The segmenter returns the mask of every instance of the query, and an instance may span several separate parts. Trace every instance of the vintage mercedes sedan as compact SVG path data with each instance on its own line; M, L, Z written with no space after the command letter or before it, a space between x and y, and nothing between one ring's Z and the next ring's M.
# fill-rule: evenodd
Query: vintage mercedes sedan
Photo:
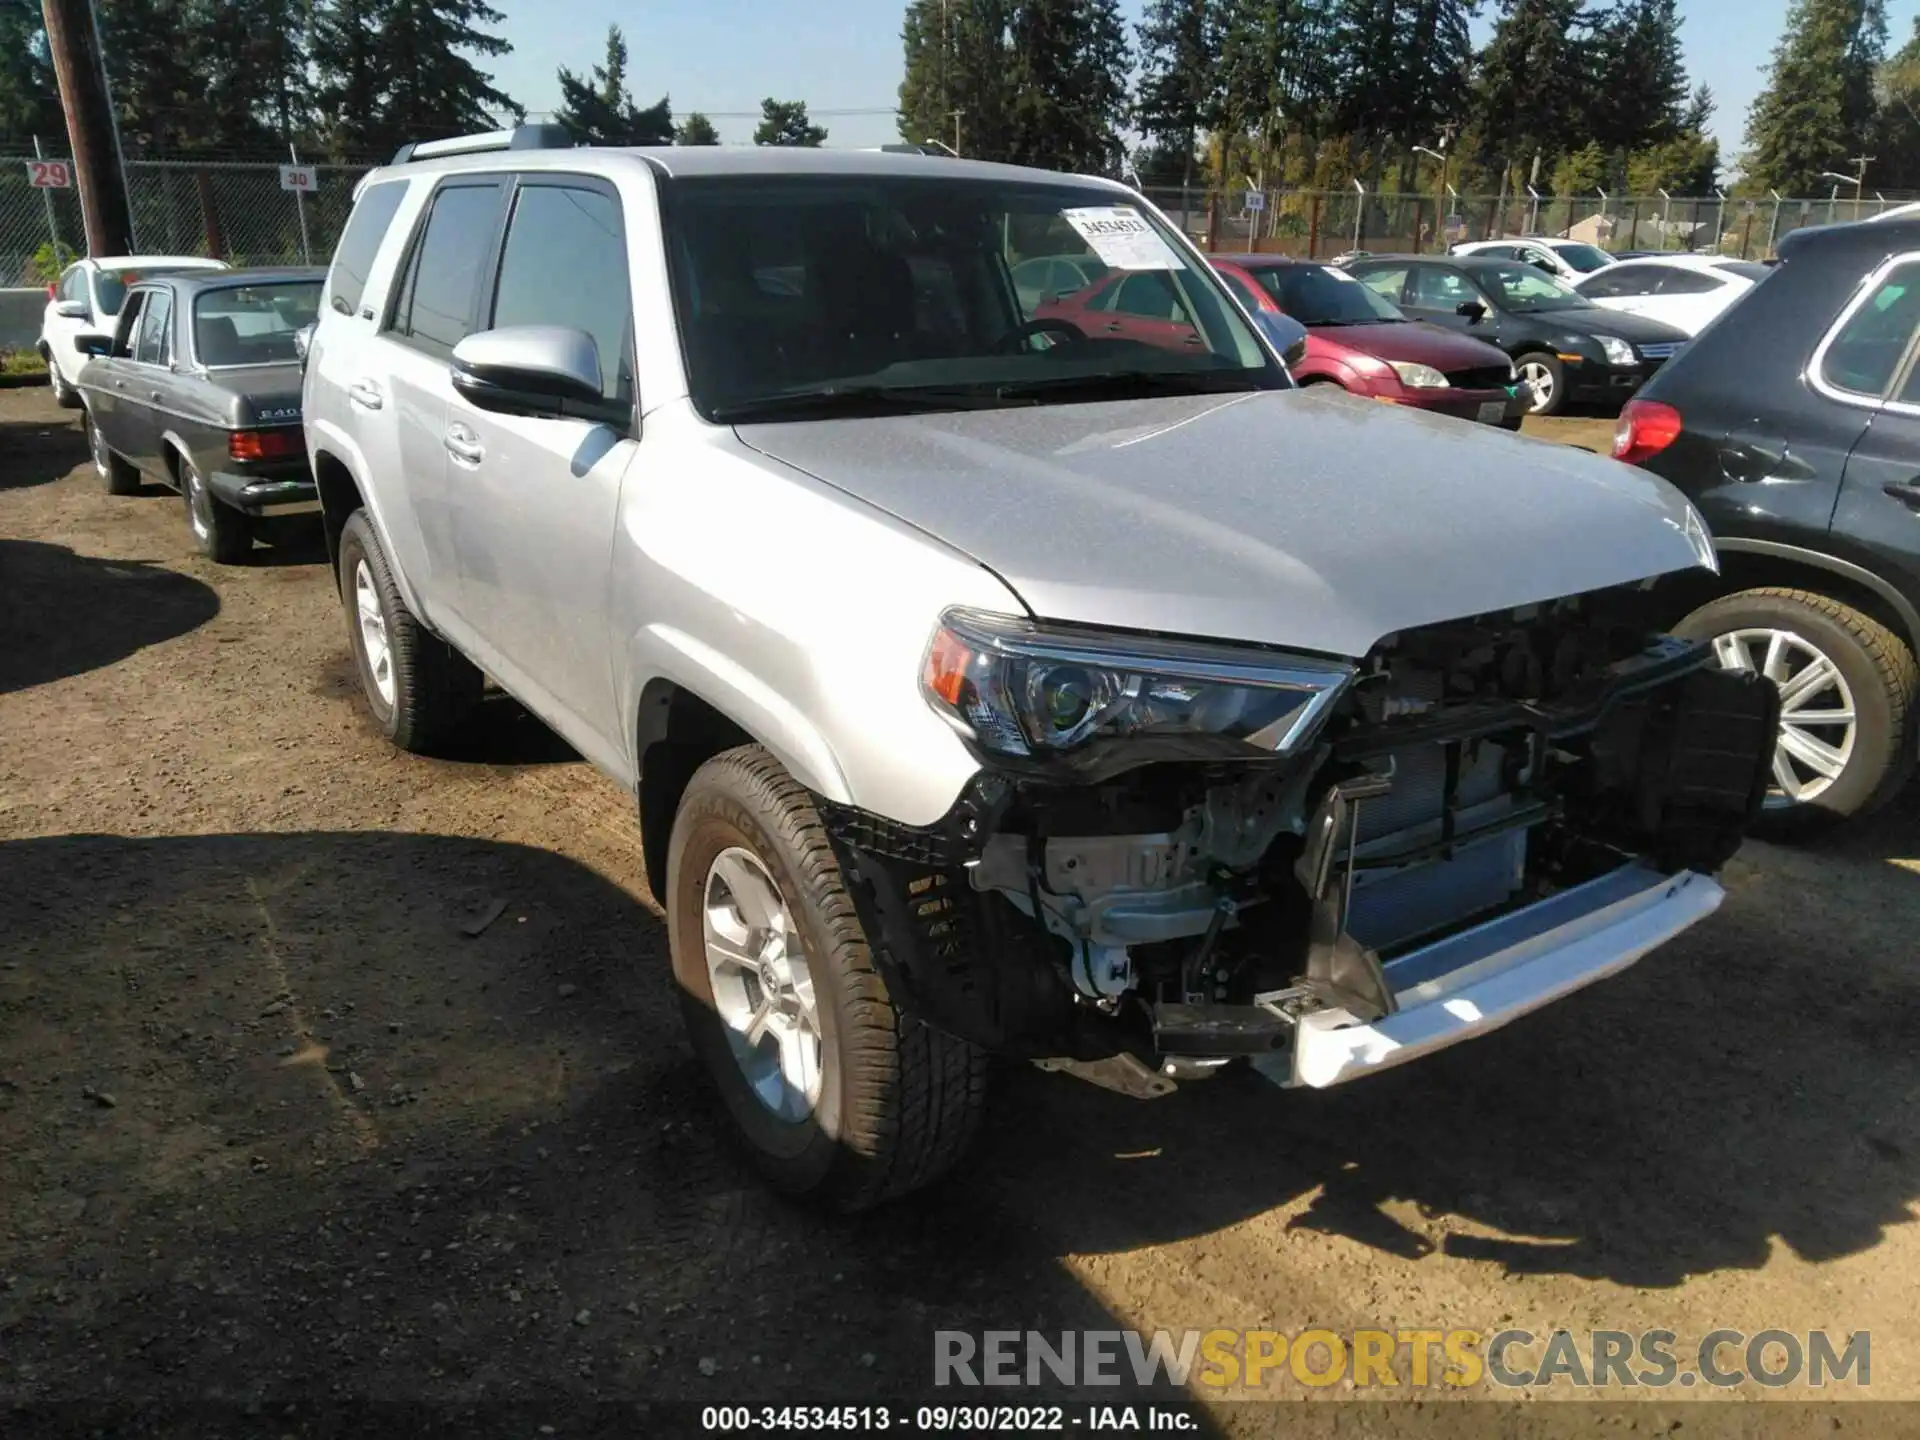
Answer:
M178 491L184 498L189 528L200 552L219 563L243 563L258 539L272 543L295 533L319 507L301 426L301 375L294 336L315 319L325 272L318 268L167 274L144 279L129 289L112 336L82 332L73 343L85 360L76 377L94 464L109 494L135 494L144 478Z

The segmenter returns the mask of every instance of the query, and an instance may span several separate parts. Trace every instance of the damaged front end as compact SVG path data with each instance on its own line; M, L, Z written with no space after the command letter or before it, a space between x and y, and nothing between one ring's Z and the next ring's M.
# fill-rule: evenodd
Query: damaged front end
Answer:
M1710 878L1736 850L1764 795L1779 700L1770 682L1713 668L1708 650L1650 632L1631 586L1387 636L1359 663L1056 629L971 613L952 613L930 647L924 684L932 701L966 737L984 766L940 824L911 828L842 806L822 806L879 964L901 1006L918 1019L1003 1054L1093 1061L1118 1056L1140 1077L1195 1077L1241 1057L1282 1082L1327 1085L1461 1040L1615 971L1711 911L1722 893Z

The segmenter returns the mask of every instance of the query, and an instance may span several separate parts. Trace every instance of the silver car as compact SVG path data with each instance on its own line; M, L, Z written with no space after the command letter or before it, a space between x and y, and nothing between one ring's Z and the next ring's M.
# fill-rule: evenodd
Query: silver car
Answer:
M458 728L491 676L635 796L690 1036L745 1143L777 1185L845 1209L905 1193L953 1164L979 1123L989 1056L1062 1060L1145 1096L1244 1062L1284 1085L1327 1086L1454 1045L1625 967L1719 905L1715 880L1763 796L1778 696L1645 623L1649 586L1716 559L1695 509L1667 483L1606 458L1292 385L1278 356L1185 238L1134 191L1110 182L922 155L769 148L581 149L544 127L514 132L409 148L365 181L333 265L305 369L304 421L367 707L397 745L428 752ZM1036 255L1131 273L1082 324L1029 310L1012 276Z

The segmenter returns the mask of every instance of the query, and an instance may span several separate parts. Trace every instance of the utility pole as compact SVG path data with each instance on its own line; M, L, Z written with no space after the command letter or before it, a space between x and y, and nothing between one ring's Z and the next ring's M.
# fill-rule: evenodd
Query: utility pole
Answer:
M134 247L129 201L115 141L115 125L105 81L100 42L90 0L42 0L48 47L63 104L90 254L130 254Z
M951 112L954 125L954 141L953 148L956 158L962 154L962 118L966 112L962 109L957 109Z
M1864 176L1866 167L1875 157L1867 155L1851 157L1851 162L1856 168L1856 176L1855 180L1856 192L1854 212L1854 220L1859 221L1864 191Z

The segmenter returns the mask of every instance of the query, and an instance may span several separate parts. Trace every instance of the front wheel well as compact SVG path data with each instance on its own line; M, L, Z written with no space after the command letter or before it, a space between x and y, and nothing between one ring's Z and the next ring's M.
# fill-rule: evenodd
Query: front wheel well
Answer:
M665 904L669 843L676 814L689 781L705 762L724 751L753 743L753 737L738 724L696 694L666 680L650 680L641 697L636 728L637 799L648 884L655 898Z
M321 506L326 550L330 567L337 568L340 537L350 515L363 506L363 498L351 472L346 464L325 450L315 452L313 463L316 486Z

